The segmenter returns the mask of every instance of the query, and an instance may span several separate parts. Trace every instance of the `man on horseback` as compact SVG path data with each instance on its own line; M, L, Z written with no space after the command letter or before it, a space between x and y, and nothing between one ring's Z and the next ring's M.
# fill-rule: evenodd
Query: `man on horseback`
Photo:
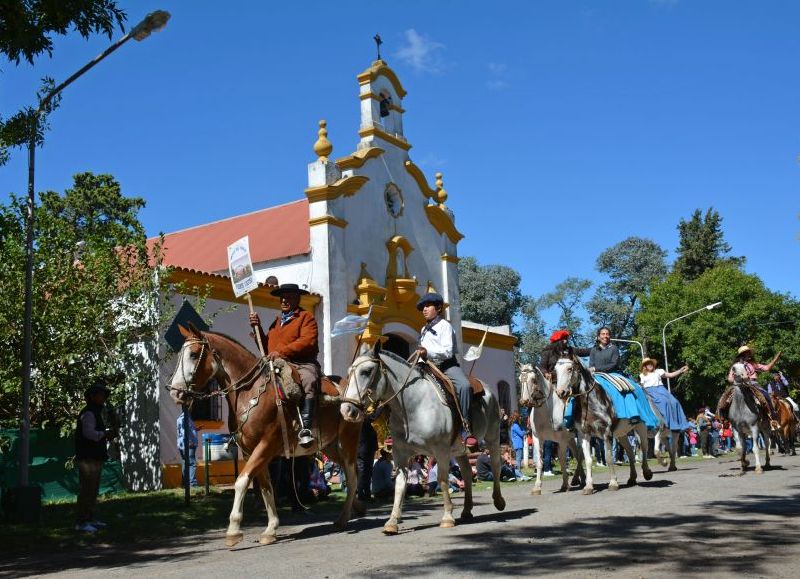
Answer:
M768 383L767 388L768 393L775 396L780 399L785 400L791 405L795 415L799 411L798 406L793 399L789 396L789 392L788 388L789 384L788 380L783 376L782 372L777 372L772 375L772 380Z
M313 444L314 438L311 430L313 421L314 403L321 375L321 371L317 358L319 350L318 343L318 329L316 321L312 313L300 307L300 296L310 293L295 284L282 284L270 293L280 298L280 313L273 322L265 335L257 313L250 313L250 323L260 335L270 360L280 358L287 360L298 372L304 393L300 414L303 425L297 437L302 447L307 447Z
M570 335L570 331L561 329L553 332L550 338L550 344L544 347L541 353L541 368L548 381L552 381L553 373L558 359L563 357L572 358L575 356L586 356L590 355L591 350L587 348L573 348L568 342Z
M734 364L739 363L743 364L745 369L750 386L754 388L757 392L761 394L759 398L763 398L770 421L770 426L772 430L777 430L778 426L778 417L768 394L757 382L757 377L759 372L770 372L780 358L782 353L778 352L772 360L767 364L761 364L757 363L753 360L752 349L745 345L738 349L736 358ZM731 397L726 395L730 392L731 388L730 386L723 395L722 400L724 400L718 409L718 413L727 410ZM729 383L734 384L735 378L733 367L730 368L727 379Z
M443 297L439 294L430 292L424 295L417 304L417 309L422 312L426 322L420 333L420 342L416 351L422 361L427 359L451 380L455 388L463 424L462 440L469 446L474 445L477 441L472 437L469 423L472 397L472 389L469 381L460 366L457 359L458 349L455 332L451 324L441 316L444 305Z

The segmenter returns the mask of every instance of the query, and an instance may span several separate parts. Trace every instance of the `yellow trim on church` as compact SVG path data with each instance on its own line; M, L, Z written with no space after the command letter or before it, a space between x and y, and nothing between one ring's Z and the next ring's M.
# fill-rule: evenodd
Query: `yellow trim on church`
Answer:
M403 87L399 79L392 69L382 60L375 60L369 68L364 71L356 77L360 85L366 84L376 79L380 76L384 76L389 80L396 92L398 97L402 99L406 96L407 92Z
M230 279L226 276L181 268L173 268L170 272L169 276L165 279L165 283L176 284L183 284L185 290L190 293L199 290L203 292L208 291L208 297L222 301L246 303L246 297L236 298L234 294ZM280 310L280 299L276 296L272 296L269 292L275 287L259 284L258 288L250 293L254 305L276 310ZM302 295L300 303L304 309L312 311L321 300L321 296L314 294Z
M340 170L360 168L365 164L367 160L378 157L386 151L379 147L368 147L370 148L361 149L348 156L336 160L336 164Z
M332 215L325 215L309 219L309 226L311 227L322 224L327 224L343 228L347 227L348 223L346 220L337 217Z
M405 160L405 167L407 171L416 182L424 196L435 199L437 193L434 189L430 187L421 169L410 160Z
M310 203L325 200L333 200L341 196L349 197L356 193L370 178L362 175L353 175L338 180L329 185L318 187L308 188L304 191Z
M408 142L388 133L381 129L376 127L370 127L368 128L364 128L359 131L359 136L361 137L374 136L382 139L387 142L405 150L409 150L413 147Z
M455 225L447 212L439 206L435 205L426 205L425 210L430 222L440 234L446 234L449 239L454 243L458 243L465 236L456 229Z
M382 96L378 94L370 92L367 92L359 94L360 100L364 100L371 99L379 101L379 102L383 100ZM406 112L405 109L394 103L389 104L389 109L390 109L402 114Z
M517 342L517 338L513 336L492 332L491 331L486 334L486 339L484 343L485 347L504 350L508 351L512 351ZM462 326L462 339L465 344L476 345L480 344L485 331L477 328L469 328Z
M450 255L446 253L441 255L441 260L447 262L457 264L460 262L460 257Z

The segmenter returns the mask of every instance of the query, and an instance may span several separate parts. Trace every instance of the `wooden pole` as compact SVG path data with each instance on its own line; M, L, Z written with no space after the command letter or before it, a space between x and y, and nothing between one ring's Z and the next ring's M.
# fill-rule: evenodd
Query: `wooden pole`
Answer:
M256 326L257 325L252 325L255 334L258 347L260 352L262 356L266 355L262 341L261 336L261 328ZM250 313L255 313L252 300L250 293L247 293L246 296L249 308Z

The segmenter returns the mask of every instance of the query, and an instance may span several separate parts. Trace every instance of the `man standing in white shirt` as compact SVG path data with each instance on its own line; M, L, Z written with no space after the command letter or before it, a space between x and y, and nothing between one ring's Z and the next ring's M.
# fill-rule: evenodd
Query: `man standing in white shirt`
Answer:
M469 420L472 397L472 390L469 381L457 361L458 349L455 332L451 324L441 316L444 305L443 297L437 293L426 293L417 304L417 309L422 312L426 322L421 331L420 342L417 351L421 359L427 359L431 362L451 380L455 388L463 420L464 420L462 438L467 446L474 446L477 442L471 435Z

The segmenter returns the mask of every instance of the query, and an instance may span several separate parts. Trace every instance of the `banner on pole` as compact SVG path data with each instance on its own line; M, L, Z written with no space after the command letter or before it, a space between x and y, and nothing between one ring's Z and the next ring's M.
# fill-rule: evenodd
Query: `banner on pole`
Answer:
M258 286L253 270L249 247L249 237L245 236L227 247L228 255L229 270L234 293L237 298L256 289Z
M478 346L471 346L468 350L463 357L464 361L473 361L478 359L482 354L482 349L485 341L488 334L489 329L488 325Z
M364 332L367 326L372 310L372 305L365 316L361 316L352 314L346 316L335 323L331 332L331 337L334 337L346 335L358 335Z

